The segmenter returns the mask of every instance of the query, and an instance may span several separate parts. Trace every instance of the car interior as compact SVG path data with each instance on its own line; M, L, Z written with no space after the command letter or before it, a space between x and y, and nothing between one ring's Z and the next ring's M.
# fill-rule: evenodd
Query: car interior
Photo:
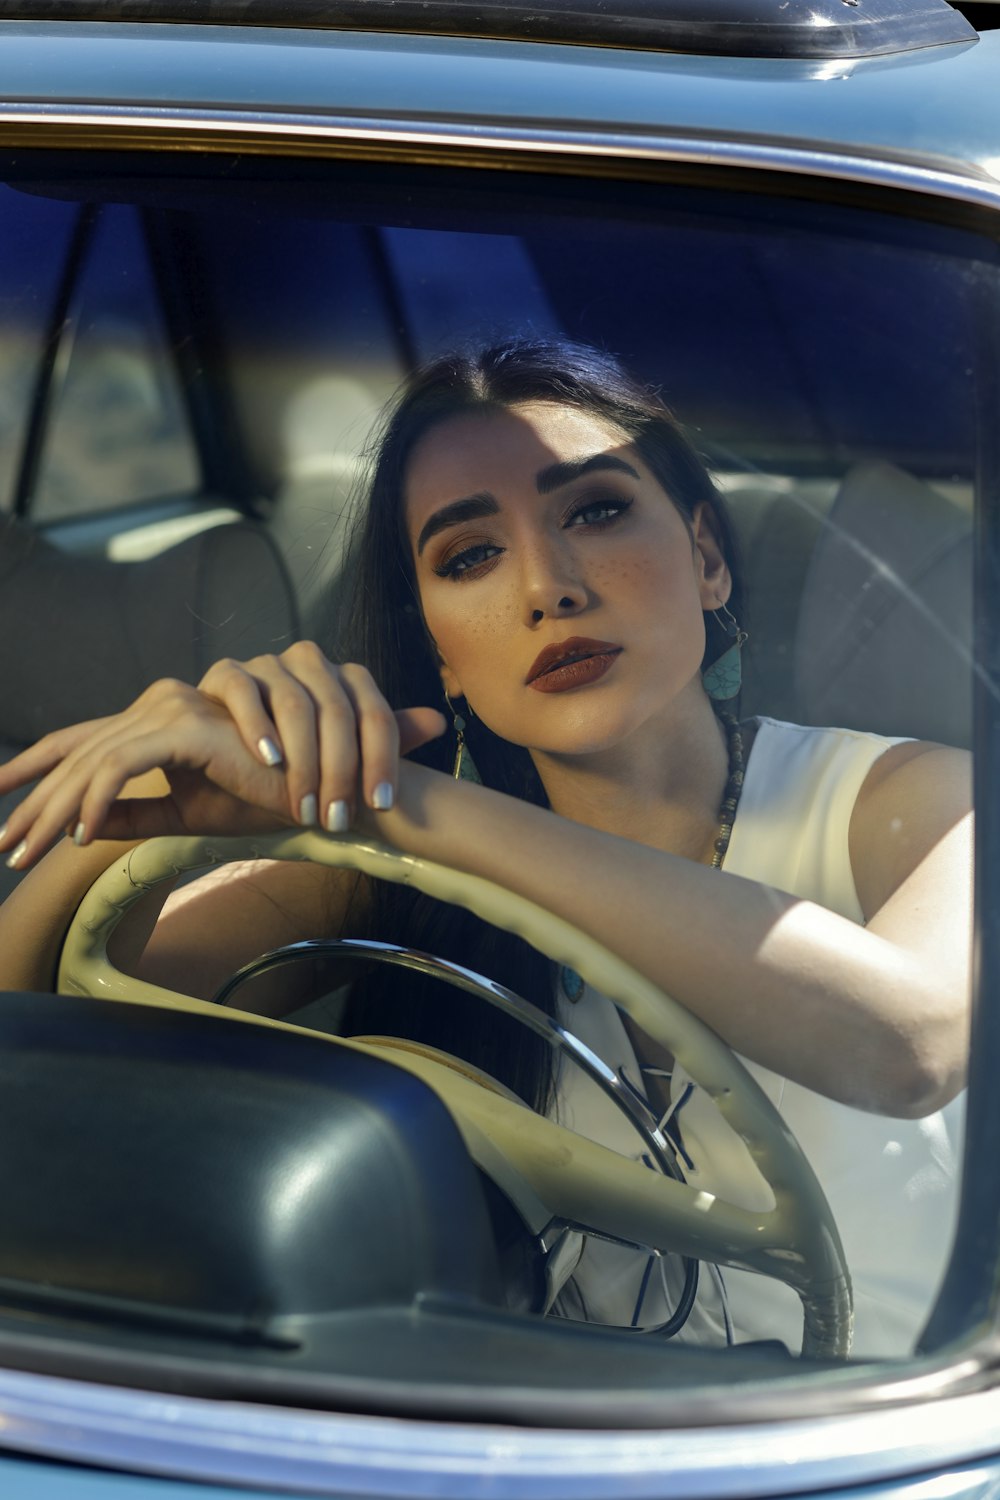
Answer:
M435 198L427 227L350 223L285 206L282 194L199 210L59 199L11 183L5 190L6 420L1 464L7 489L1 563L6 636L31 613L29 649L7 656L0 741L13 749L64 723L120 707L159 674L194 680L220 655L252 655L329 628L365 443L380 409L413 365L451 344L498 337L514 328L567 335L616 349L663 389L714 461L743 544L754 614L745 709L812 722L845 722L964 745L970 741L969 674L948 669L970 651L971 422L954 376L974 314L971 278L952 277L946 291L958 316L929 380L916 380L919 350L900 347L893 325L926 299L937 265L908 251L902 288L885 246L841 246L814 231L805 244L766 225L726 225L725 210L656 227L591 221L570 269L560 263L562 238L529 203L527 234L499 233L478 205L452 218L486 220L484 229L442 228ZM944 694L901 696L898 642L914 633ZM670 272L660 274L658 239L669 237ZM637 269L632 277L604 273L619 257ZM715 364L721 332L732 344Z
M0 758L65 723L118 710L158 675L195 682L214 659L278 651L304 635L334 648L368 451L381 409L408 372L440 350L520 332L559 334L610 349L663 393L710 464L737 526L751 601L743 712L971 746L973 500L990 453L986 407L997 307L995 250L969 231L851 206L661 182L616 183L522 173L219 158L171 168L136 154L114 171L54 153L5 163L0 268ZM196 1166L187 1191L219 1256L178 1247L156 1274L197 1285L182 1310L143 1277L144 1245L123 1243L112 1274L61 1284L58 1269L25 1302L34 1317L57 1305L69 1326L106 1312L105 1365L127 1383L145 1365L127 1324L133 1314L166 1361L219 1336L227 1357L204 1360L204 1389L402 1409L479 1408L459 1377L477 1341L488 1340L499 1384L531 1379L663 1389L722 1378L708 1353L686 1349L684 1364L662 1363L662 1343L625 1338L585 1349L587 1329L564 1322L545 1342L507 1320L510 1294L496 1292L504 1205L470 1208L469 1163L438 1101L416 1087L395 1096L378 1058L346 1052L334 1086L302 1037L182 1012L96 1026L70 995L53 1001L61 1016L59 1055L45 1053L29 1006L6 1007L2 1024L40 1068L22 1087L25 1137L45 1135L44 1095L57 1088L75 1117L122 1086L121 1056L135 1096L93 1113L92 1151L116 1157L145 1210L134 1221L139 1239L160 1212L152 1183L175 1174L178 1154ZM388 1239L400 1254L375 1253L384 1223L352 1236L353 1307L330 1309L321 1290L323 1247L362 1211L348 1194L276 1263L254 1211L268 1160L300 1172L299 1198L332 1172L330 1142L355 1133L363 1115L356 1181L394 1161L382 1197L413 1186ZM24 1201L20 1263L53 1256L60 1221L43 1194ZM441 1360L427 1385L427 1344L400 1332L410 1316L378 1311L384 1297L429 1306ZM158 1166L124 1148L119 1121L141 1105L160 1119ZM114 1207L99 1195L78 1202L77 1262L97 1266L101 1227ZM198 1166L198 1136L222 1131L237 1180L222 1211L214 1157ZM233 1134L206 1079L226 1056L226 1083L255 1119ZM785 1350L726 1351L757 1380L780 1377ZM195 1026L207 1052L185 1079L182 1127L169 1059L191 1054ZM415 1159L414 1139L457 1162L448 1190ZM508 1413L535 1422L545 1407L511 1398ZM479 1310L464 1324L453 1309L465 1297ZM373 1088L388 1114L364 1114ZM282 1348L308 1352L282 1372ZM367 1286L376 1259L388 1280ZM444 1249L430 1222L450 1227ZM18 878L0 871L0 897Z

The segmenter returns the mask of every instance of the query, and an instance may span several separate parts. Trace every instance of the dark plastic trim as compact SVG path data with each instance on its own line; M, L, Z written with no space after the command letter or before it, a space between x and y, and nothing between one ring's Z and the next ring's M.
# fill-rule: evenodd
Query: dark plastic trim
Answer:
M1000 1091L996 1086L996 1060L1000 1053L1000 924L997 915L997 850L1000 845L1000 803L995 770L1000 761L1000 701L996 690L1000 672L1000 616L996 607L1000 591L1000 442L995 417L1000 389L1000 368L995 341L1000 329L1000 315L993 300L984 299L979 406L979 463L975 545L974 613L976 650L974 685L975 925L973 1034L970 1050L962 1194L953 1255L935 1308L919 1342L919 1352L938 1353L953 1346L957 1335L980 1335L976 1354L995 1369L1000 1363L1000 1292L995 1275L983 1277L982 1268L1000 1266L1000 1195L983 1189L983 1164L994 1158L1000 1131Z
M0 0L0 20L158 22L413 33L606 46L716 55L810 59L851 59L978 39L973 26L946 0L810 0L809 6L774 0L569 0L541 0L534 5L505 0Z

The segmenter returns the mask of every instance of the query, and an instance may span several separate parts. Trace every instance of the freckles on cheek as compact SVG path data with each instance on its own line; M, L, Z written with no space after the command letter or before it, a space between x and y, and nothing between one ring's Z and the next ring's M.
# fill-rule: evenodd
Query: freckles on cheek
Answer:
M652 553L618 559L609 559L594 566L591 571L589 581L596 594L618 595L624 588L630 595L645 589L661 591L667 583L667 574L659 557Z
M474 669L480 665L489 666L484 659L489 653L491 647L497 648L510 637L514 612L510 609L480 602L474 608L457 600L455 605L428 615L428 625L440 651L446 660L457 669L470 666Z

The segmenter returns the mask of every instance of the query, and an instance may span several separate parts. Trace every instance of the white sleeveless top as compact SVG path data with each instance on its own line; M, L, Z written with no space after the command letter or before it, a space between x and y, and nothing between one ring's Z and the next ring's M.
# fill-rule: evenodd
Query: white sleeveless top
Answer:
M746 1066L781 1112L813 1166L837 1220L853 1282L855 1305L854 1355L862 1358L910 1353L932 1304L947 1262L954 1233L965 1095L925 1119L900 1121L850 1108L747 1061ZM859 789L876 760L896 741L853 731L802 727L761 718L753 745L723 873L742 875L814 902L860 924L863 919L851 869L848 842L850 818ZM801 1345L802 1306L795 1292L770 1278L730 1270L708 1274L703 1267L699 1304L682 1338L699 1342L725 1338L726 1302L735 1341L780 1338L794 1351ZM772 1200L740 1140L729 1131L706 1096L677 1068L670 1087L691 1184L750 1207L769 1207ZM676 1267L646 1276L646 1259L591 1241L575 1279L588 1313L601 1321L620 1323L655 1323L666 1317L679 1285ZM634 1158L641 1154L637 1139L615 1109L589 1081L567 1068L558 1081L555 1114L561 1122ZM635 1057L614 1005L588 986L576 1005L560 997L559 1020L632 1081L641 1082ZM720 1274L726 1296L717 1296Z

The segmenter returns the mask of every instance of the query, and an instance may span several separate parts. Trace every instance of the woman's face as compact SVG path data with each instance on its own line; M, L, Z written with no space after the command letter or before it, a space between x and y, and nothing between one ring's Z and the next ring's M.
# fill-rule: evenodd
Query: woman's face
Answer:
M729 575L705 516L698 511L691 530L622 430L583 411L546 402L528 402L512 408L457 416L432 429L415 448L407 473L406 518L425 621L441 656L444 687L451 697L464 697L480 719L506 740L549 754L593 754L616 745L643 726L663 721L701 691L699 673L704 647L703 609L714 609L729 596Z

